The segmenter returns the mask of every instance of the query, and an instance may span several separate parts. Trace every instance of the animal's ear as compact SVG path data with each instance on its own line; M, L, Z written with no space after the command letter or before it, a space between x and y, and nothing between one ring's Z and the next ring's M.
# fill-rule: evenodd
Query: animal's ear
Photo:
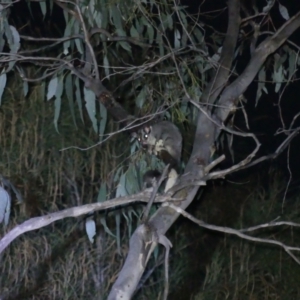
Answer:
M152 126L145 126L143 129L146 134L149 134L151 131L152 130Z

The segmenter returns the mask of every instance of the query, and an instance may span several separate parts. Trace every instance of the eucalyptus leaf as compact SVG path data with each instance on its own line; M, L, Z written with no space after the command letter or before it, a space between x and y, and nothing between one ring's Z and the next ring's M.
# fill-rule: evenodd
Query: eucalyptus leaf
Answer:
M278 91L279 91L283 81L284 81L285 77L284 79L283 68L281 64L277 70L274 68L275 69L272 76L273 79L276 84L275 85L275 92L278 93Z
M257 92L256 96L255 105L256 107L258 103L258 101L260 98L262 94L263 87L265 86L266 76L266 72L264 67L263 66L259 72L258 77L258 82L259 80L258 85Z
M128 42L123 41L119 41L118 43L122 48L130 53L131 53L131 47ZM116 32L118 36L123 37L121 36L126 37L126 34L124 30L122 29L117 29Z
M105 130L107 122L107 110L105 106L101 103L100 104L100 117L99 132L100 141L104 140L103 139L103 137Z
M48 85L47 100L49 101L55 94L57 89L58 83L58 79L57 77L53 77L50 81Z
M110 68L108 67L110 67L107 55L104 55L103 62L104 69L105 73L107 79L109 79L110 72Z
M7 191L3 188L0 185L0 223L4 222L4 225L7 226L9 221L11 204L11 198Z
M121 254L121 237L120 230L121 222L121 218L120 213L116 213L115 217L116 225L116 238L117 246L117 250L119 254L120 256Z
M84 124L83 113L83 107L81 93L80 88L79 79L77 76L75 79L75 88L76 86L75 93L76 101L78 106L81 119Z
M116 238L118 237L114 234L112 232L107 225L106 220L104 217L102 218L100 218L100 222L103 226L106 233L110 235L114 238Z
M46 1L39 1L40 6L42 14L43 14L43 20L45 18L47 10L46 7Z
M289 20L290 18L288 11L286 7L279 3L279 11L281 15L285 20Z
M96 133L98 133L97 123L96 116L96 98L94 92L86 88L84 88L84 96L86 104L85 105L90 119L92 123L93 128Z
M2 73L0 76L0 106L2 101L2 97L5 87L6 87L7 77L6 73Z
M135 38L139 38L139 34L135 27L132 25L130 29L130 33L131 37Z
M77 127L75 113L74 101L74 97L73 92L74 94L73 83L73 78L71 73L68 73L65 80L65 86L64 84L66 94L68 99L69 105L70 110L73 121L74 124L77 129Z
M177 28L174 32L174 48L176 49L180 48L181 44L181 34Z
M28 93L29 89L28 82L24 80L23 81L23 91L24 97L26 97Z
M60 76L58 80L58 82L56 91L55 95L55 99L54 106L55 104L54 120L54 124L57 132L59 133L58 126L58 122L60 114L61 108L61 98L63 91L63 76Z
M119 10L116 5L112 5L110 8L110 12L111 22L115 25L116 29L122 29L123 31L122 23L122 19L121 14Z
M10 28L12 36L12 43L10 45L11 53L17 53L20 48L20 37L19 33L16 29L15 27L10 25Z
M146 99L147 91L146 87L144 86L141 90L136 98L135 102L137 107L140 108L142 108L144 105Z
M126 176L124 173L120 176L120 180L117 187L116 194L116 198L121 197L129 195L128 194L126 190Z
M106 201L107 193L107 188L106 183L102 183L99 190L97 200L97 202L104 202Z
M94 241L94 238L96 234L96 226L95 221L91 218L87 218L85 224L85 226L86 232L91 243L95 242Z

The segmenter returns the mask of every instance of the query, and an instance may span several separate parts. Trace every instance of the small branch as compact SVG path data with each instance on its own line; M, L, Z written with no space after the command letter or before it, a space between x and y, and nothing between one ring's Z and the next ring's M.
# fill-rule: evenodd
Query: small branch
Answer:
M163 205L171 208L175 210L176 212L181 214L188 219L202 227L212 230L220 232L223 232L227 234L232 234L240 237L244 239L256 242L258 242L270 244L277 245L283 248L287 253L290 256L300 265L300 260L290 251L300 251L300 247L292 247L284 244L284 243L277 241L269 239L259 238L250 236L245 234L241 232L241 230L237 230L232 228L213 225L208 224L202 221L197 219L182 209L170 203L167 202L163 204ZM296 225L300 227L300 224ZM246 230L244 229L243 229L244 232Z
M150 198L147 204L144 214L143 218L143 222L146 222L149 218L149 216L150 210L156 197L158 190L160 186L166 177L169 169L169 165L167 165L164 170L160 178L158 183L157 181L154 187Z

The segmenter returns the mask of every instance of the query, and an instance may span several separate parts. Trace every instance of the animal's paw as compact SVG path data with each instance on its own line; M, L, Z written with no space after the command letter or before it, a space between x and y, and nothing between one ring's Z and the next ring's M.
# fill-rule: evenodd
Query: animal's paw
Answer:
M157 141L155 145L154 151L152 152L156 155L158 155L159 152L165 149L164 145L164 141L161 139Z

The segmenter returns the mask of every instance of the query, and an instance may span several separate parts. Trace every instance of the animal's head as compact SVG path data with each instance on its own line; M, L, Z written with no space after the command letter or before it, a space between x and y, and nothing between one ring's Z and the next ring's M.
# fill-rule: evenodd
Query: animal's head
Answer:
M140 129L136 135L136 137L142 147L145 148L149 145L149 143L148 139L151 133L152 127L153 126L144 126L144 127Z

